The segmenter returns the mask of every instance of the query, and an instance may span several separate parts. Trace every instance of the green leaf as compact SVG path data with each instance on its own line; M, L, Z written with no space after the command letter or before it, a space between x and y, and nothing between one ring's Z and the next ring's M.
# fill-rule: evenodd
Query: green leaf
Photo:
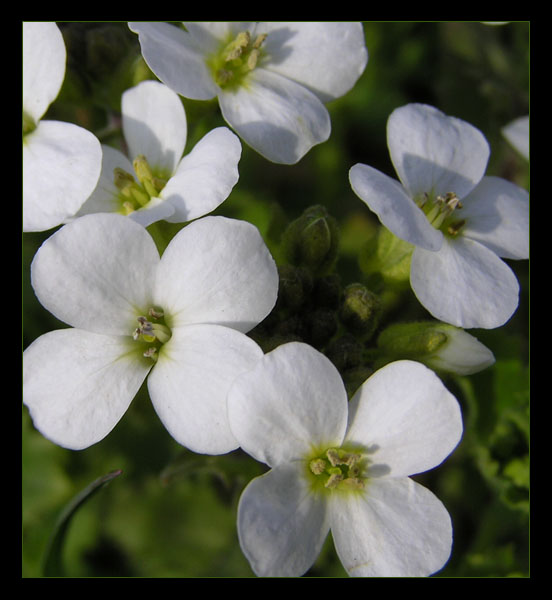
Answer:
M43 575L46 577L56 577L63 576L62 551L65 538L68 528L73 517L80 507L88 500L99 490L113 479L121 474L122 470L116 470L105 475L99 478L94 481L74 497L66 506L62 512L56 524L45 554L43 566Z

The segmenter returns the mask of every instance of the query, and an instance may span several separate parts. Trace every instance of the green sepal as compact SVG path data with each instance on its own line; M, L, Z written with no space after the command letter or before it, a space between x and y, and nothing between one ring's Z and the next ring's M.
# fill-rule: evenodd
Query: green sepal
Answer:
M427 322L401 323L390 325L379 336L377 342L378 347L384 354L392 359L420 359L426 356L434 354L441 346L447 342L448 337L444 331L434 322L431 321Z
M397 237L384 227L380 227L378 233L370 239L359 254L359 268L367 275L379 274L386 285L398 288L403 288L409 286L411 256L414 249L413 245Z

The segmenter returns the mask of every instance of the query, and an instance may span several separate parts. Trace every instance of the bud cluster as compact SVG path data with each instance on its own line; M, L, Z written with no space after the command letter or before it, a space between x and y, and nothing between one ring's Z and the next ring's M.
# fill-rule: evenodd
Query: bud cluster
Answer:
M301 341L309 344L326 354L343 375L346 385L363 381L373 372L365 363L365 351L377 328L381 314L381 302L378 296L361 283L343 285L340 277L334 269L338 256L340 231L337 222L322 205L309 208L297 219L290 223L282 235L281 247L285 262L279 266L279 292L276 307L268 318L250 333L266 352L288 341Z

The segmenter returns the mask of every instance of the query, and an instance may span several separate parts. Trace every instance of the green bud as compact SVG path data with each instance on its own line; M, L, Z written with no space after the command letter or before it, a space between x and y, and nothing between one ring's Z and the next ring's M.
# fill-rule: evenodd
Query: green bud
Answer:
M307 330L306 335L310 343L315 347L319 347L327 343L337 331L338 327L337 319L334 311L330 309L319 308L309 312L305 315L306 327Z
M324 206L314 206L309 208L297 219L288 226L282 237L283 251L286 258L291 264L305 266L317 274L327 273L333 266L337 258L339 239L339 230L336 220L328 214Z
M358 283L354 283L347 286L344 291L342 302L339 312L340 319L346 328L352 333L365 339L372 335L378 325L381 312L381 302L378 296L366 288L363 284Z
M418 359L434 353L447 341L447 334L435 327L436 322L416 322L418 323L396 324L392 325L385 329L379 336L377 342L378 347L387 355L395 359L400 358L414 358Z
M335 273L330 274L316 279L314 283L313 296L313 301L317 306L327 308L338 309L342 293L340 276Z
M383 353L385 362L400 359L415 359L438 371L467 375L480 371L493 364L495 360L492 352L471 335L461 329L448 324L437 322L420 322L414 323L392 325L383 331L380 335L377 342L378 347Z
M403 288L409 286L410 268L411 258L414 246L397 237L384 227L380 227L378 232L367 244L362 250L359 256L359 265L362 271L367 275L379 274L386 285L395 288Z
M341 373L348 369L355 368L361 365L363 356L363 345L350 334L345 334L332 341L325 350L326 355L332 362Z
M295 267L291 265L281 265L278 267L279 275L279 285L278 298L281 303L289 309L296 310L306 302L310 295L312 288L312 277L309 271L302 267Z

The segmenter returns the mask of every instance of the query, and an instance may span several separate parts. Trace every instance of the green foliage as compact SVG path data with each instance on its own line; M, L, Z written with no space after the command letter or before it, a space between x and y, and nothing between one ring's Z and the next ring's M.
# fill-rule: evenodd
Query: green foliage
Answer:
M275 311L250 334L266 351L292 338L307 341L328 355L340 371L351 395L372 371L376 335L392 322L429 318L410 291L407 276L411 250L380 229L378 221L350 189L347 170L360 161L395 177L386 143L385 125L391 110L409 102L425 102L476 125L486 135L492 149L488 172L527 186L528 166L499 134L502 126L528 111L528 22L516 22L493 28L477 22L365 22L369 62L357 85L346 95L328 105L332 121L331 139L313 149L295 166L271 164L243 144L239 183L215 213L255 223L280 267L280 294ZM23 415L23 577L39 577L46 546L64 506L101 473L123 470L117 481L82 505L74 515L63 544L66 577L249 577L253 575L240 549L236 531L236 507L241 489L264 469L239 450L221 457L193 456L170 438L154 411L144 387L114 431L99 444L77 453L55 446L35 431L25 408ZM508 324L496 331L473 333L496 354L496 365L471 377L448 377L444 381L463 406L465 434L456 452L440 468L416 478L435 492L452 515L455 539L452 557L438 577L525 577L529 575L528 524L529 500L529 437L527 265L511 263L522 286L520 308ZM92 130L104 142L120 148L120 93L145 78L153 77L142 61L136 36L122 23L60 23L68 50L67 75L60 95L46 116L73 122ZM23 280L24 346L46 331L66 326L44 311L34 296L28 274L32 256L52 231L23 236ZM366 338L343 318L344 290L354 283L379 298L377 328ZM216 103L184 100L189 130L186 152L210 129L224 124ZM308 576L345 576L330 539ZM181 225L159 223L150 229L161 251ZM392 255L395 259L382 271L377 265Z

